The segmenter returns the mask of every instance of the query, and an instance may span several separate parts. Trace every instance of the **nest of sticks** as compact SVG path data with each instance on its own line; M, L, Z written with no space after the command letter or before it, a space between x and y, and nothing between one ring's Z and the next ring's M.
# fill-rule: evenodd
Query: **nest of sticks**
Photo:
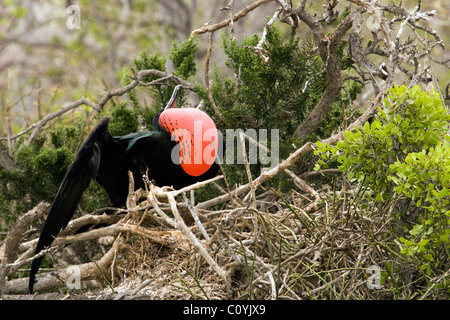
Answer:
M386 298L388 293L370 288L368 268L384 258L386 252L379 240L390 217L363 215L354 210L345 192L336 193L328 189L316 191L289 170L289 166L308 150L301 150L312 145L306 144L284 162L253 180L248 170L248 183L215 198L195 204L194 189L226 179L223 175L179 190L157 187L148 182L146 189L134 191L134 183L131 173L129 194L126 209L114 209L115 214L97 212L72 220L50 247L34 257L33 252L37 239L24 241L29 225L45 213L49 205L41 203L21 218L10 231L0 250L0 287L3 295L27 294L28 277L11 279L24 266L43 254L60 257L59 261L63 260L61 252L77 244L91 243L90 251L95 247L97 256L91 256L89 262L77 264L61 263L49 270L44 270L38 275L35 290L40 291L57 288L66 288L69 283L78 281L77 290L93 283L97 289L59 291L66 298L143 299L367 299ZM272 189L264 189L262 183L282 172L292 179L297 187L288 194L280 194ZM77 235L73 233L86 225L103 225Z

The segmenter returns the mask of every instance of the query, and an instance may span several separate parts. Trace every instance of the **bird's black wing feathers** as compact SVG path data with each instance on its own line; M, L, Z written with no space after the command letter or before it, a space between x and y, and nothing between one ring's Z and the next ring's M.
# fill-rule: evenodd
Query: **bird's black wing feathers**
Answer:
M108 130L108 126L109 118L106 117L101 120L93 130L83 144L67 172L60 186L56 196L51 206L36 248L35 255L50 245L61 229L65 228L72 217L83 193L89 185L92 178L96 176L99 168L100 154L100 150L97 144L103 139L108 139L110 136ZM33 261L31 268L29 282L30 294L33 289L35 276L44 257L41 257Z
M179 160L178 156L179 148L176 148L176 143L172 141L169 135L165 133L160 133L156 133L143 136L136 140L129 148L128 152L135 163L139 164L139 169L142 174L147 173L150 180L154 180L158 186L173 186L176 190L197 182L212 178L217 174L219 167L215 162L210 169L200 176L191 176L185 172L177 162Z
M96 126L83 144L67 172L59 189L50 209L36 248L35 255L50 245L61 229L65 228L73 215L82 195L89 185L91 179L95 179L106 191L113 206L119 206L125 203L128 193L128 171L133 172L136 189L143 187L142 175L148 173L149 178L156 181L158 186L171 186L178 189L199 181L214 177L218 170L218 166L215 162L202 176L191 176L185 172L180 165L171 160L178 159L176 144L167 132L160 130L135 133L120 137L112 137L108 130L109 118L105 117ZM42 261L43 257L33 260L31 268L29 282L29 289L32 294L36 274Z

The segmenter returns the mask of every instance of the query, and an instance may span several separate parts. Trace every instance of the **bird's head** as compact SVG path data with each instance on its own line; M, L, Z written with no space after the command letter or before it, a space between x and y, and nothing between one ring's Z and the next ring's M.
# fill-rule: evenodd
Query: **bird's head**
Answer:
M178 96L178 92L184 87L180 84L175 87L173 92L171 98L168 103L164 109L165 110L167 110L171 108L174 108L177 96Z
M166 106L161 110L156 113L152 121L152 125L154 129L158 131L162 131L162 129L159 123L159 119L161 114L166 110L173 108L174 108L179 91L184 87L181 85L177 85L174 89L174 90L170 99Z

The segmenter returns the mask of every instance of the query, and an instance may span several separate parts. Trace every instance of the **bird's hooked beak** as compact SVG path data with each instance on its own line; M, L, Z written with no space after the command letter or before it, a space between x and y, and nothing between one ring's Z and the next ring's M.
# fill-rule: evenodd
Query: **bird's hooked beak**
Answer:
M165 110L169 109L174 107L178 93L178 92L184 87L180 84L175 87L172 95L171 98L168 103L164 109Z

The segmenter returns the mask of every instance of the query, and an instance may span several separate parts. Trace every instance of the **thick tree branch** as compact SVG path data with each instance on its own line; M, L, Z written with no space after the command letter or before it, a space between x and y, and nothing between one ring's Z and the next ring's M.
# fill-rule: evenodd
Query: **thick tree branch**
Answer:
M260 6L266 3L274 1L275 0L258 0L245 7L239 11L239 12L232 16L232 17L231 21L235 22L244 17L250 12L254 10ZM213 25L201 27L192 31L192 34L201 34L209 32L213 32L225 27L229 25L230 24L230 20L229 18Z
M341 74L340 64L338 54L338 48L342 38L346 31L350 29L353 23L355 16L360 13L359 9L355 10L342 21L329 37L325 36L322 27L317 19L313 17L300 7L295 10L301 20L306 22L313 34L315 42L319 49L319 53L325 66L327 81L327 86L318 103L294 132L294 136L299 138L304 139L315 129L330 108L333 102L339 93L343 85L343 80Z
M10 172L16 171L20 172L21 170L11 157L10 159L8 154L8 150L4 147L2 143L0 143L0 168L4 169L5 171Z

